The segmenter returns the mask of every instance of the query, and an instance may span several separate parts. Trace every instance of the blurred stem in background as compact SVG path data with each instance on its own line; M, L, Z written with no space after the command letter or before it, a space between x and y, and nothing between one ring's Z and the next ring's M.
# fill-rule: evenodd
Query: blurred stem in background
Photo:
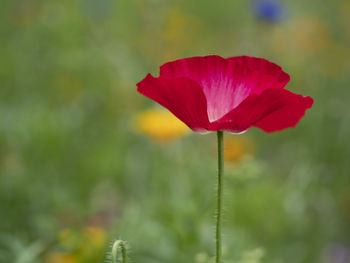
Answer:
M217 196L217 205L216 226L216 263L221 263L222 252L221 245L221 236L222 214L222 210L223 188L223 131L217 131L218 147L218 175Z

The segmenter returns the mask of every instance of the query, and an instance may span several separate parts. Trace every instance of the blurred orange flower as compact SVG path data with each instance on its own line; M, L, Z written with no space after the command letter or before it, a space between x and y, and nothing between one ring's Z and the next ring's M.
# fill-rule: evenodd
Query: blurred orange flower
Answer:
M292 34L294 35L297 47L302 51L309 52L314 52L321 51L328 47L330 43L331 38L329 29L323 20L316 18L318 17L307 16L309 17L304 17L298 20L293 26L293 30Z
M78 261L76 257L74 255L66 253L52 252L54 253L49 254L47 257L45 262L48 263L77 263Z
M224 160L231 163L238 163L246 158L250 157L254 155L256 151L256 144L250 137L243 135L239 136L226 136L224 142Z

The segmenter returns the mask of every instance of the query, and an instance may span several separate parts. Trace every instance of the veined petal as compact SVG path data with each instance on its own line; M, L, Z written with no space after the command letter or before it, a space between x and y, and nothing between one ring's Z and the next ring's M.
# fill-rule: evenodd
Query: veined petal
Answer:
M172 79L172 80L163 79L162 77L156 78L149 74L142 81L137 84L138 90L140 93L157 102L169 110L178 118L195 131L201 131L206 130L209 123L207 112L207 102L202 90L196 82L190 79L182 77Z
M190 78L199 84L203 91L207 100L207 108L209 121L213 122L219 119L236 107L251 94L259 94L266 89L273 88L283 88L288 82L290 78L288 74L282 71L281 67L264 59L246 56L234 57L226 59L212 55L214 56L195 57L178 60L164 64L160 69L160 76L169 79L180 77Z
M295 126L304 115L306 110L312 106L314 100L310 97L304 97L301 95L295 94L287 90L273 88L275 89L267 89L259 95L255 94L251 95L246 99L237 107L217 121L210 124L209 129L213 131L220 130L227 130L234 133L240 133L245 131L251 127L255 126L267 132L272 132Z

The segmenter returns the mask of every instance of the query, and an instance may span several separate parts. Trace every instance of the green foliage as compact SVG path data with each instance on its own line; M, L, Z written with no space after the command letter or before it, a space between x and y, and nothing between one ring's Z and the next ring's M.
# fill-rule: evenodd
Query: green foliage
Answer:
M255 19L246 0L161 1L153 0L63 0L2 0L0 11L0 86L0 200L1 208L0 231L0 262L33 263L49 262L50 254L59 253L68 262L88 263L101 261L108 248L107 239L112 240L117 236L131 243L130 256L134 262L153 263L211 262L214 249L214 220L216 171L215 134L187 136L169 144L160 144L138 133L131 123L135 114L155 104L137 94L135 85L147 72L158 73L158 66L168 60L188 56L212 54L227 56L246 54L265 57L281 65L293 77L287 89L314 97L315 105L296 128L271 135L257 130L248 131L259 149L254 156L237 164L226 164L224 206L224 258L227 263L279 262L290 263L337 263L330 252L334 246L340 245L350 253L350 150L347 143L350 132L350 109L347 102L350 95L350 26L347 19L350 9L348 0L330 1L285 1L290 15L278 24L269 24ZM77 234L71 239L64 239L68 229ZM105 240L102 233L109 233Z

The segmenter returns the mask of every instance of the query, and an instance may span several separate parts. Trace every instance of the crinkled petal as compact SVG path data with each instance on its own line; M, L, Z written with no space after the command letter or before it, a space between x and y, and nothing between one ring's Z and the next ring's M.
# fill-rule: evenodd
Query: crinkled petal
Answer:
M235 133L241 133L253 126L260 128L267 132L272 132L282 130L290 127L294 127L304 115L306 110L312 106L314 100L310 97L304 97L301 95L295 94L287 90L273 88L275 89L267 89L259 95L253 94L246 99L236 108L215 122L210 124L209 129L213 131L220 130L226 130Z
M207 104L206 99L199 85L195 82L193 80L182 77L173 79L171 81L160 77L156 78L149 74L142 81L137 84L140 93L157 102L169 110L178 118L195 131L202 131L207 130L208 122L209 124L207 113Z
M242 56L225 59L219 56L194 57L178 60L164 64L160 69L160 76L168 79L180 77L187 77L197 82L202 88L207 100L208 110L208 117L211 122L216 121L236 107L251 94L259 94L266 89L273 88L283 88L288 82L290 78L288 74L282 71L281 67L264 59L246 56Z

